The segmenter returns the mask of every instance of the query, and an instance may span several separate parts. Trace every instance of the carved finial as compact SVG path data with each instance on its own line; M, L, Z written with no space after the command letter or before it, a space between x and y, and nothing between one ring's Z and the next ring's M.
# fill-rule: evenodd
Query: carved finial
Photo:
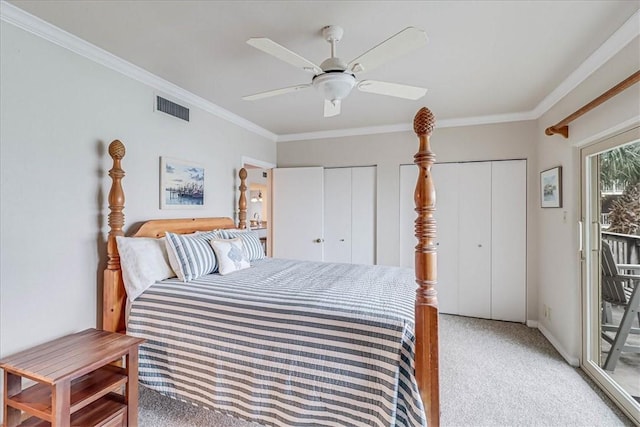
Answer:
M121 160L125 155L126 151L123 143L119 140L115 140L110 143L108 151L110 156L115 159Z
M414 131L418 136L425 135L429 136L432 132L435 126L435 117L431 111L427 107L422 107L417 113L414 119Z
M239 219L238 228L242 229L246 229L247 206L247 202L246 193L247 188L246 184L247 172L245 168L241 168L239 172L240 182L239 191L240 189L240 196L238 204L239 208L239 212L238 219Z

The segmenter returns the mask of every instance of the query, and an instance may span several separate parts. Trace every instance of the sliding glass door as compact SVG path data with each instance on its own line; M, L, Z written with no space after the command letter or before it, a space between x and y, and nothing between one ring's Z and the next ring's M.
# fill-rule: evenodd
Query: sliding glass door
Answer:
M582 199L581 241L583 273L583 368L599 385L636 423L640 423L640 215L640 127L581 149Z

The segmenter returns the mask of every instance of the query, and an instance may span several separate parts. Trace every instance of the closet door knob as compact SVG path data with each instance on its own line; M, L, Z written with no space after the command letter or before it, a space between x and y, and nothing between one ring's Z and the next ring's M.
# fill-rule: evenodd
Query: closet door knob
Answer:
M338 241L343 242L345 241L345 239L341 239Z
M315 239L314 242L316 243L320 243L324 242L324 239L318 238L319 239Z
M481 248L482 246L482 244L478 244L478 247Z

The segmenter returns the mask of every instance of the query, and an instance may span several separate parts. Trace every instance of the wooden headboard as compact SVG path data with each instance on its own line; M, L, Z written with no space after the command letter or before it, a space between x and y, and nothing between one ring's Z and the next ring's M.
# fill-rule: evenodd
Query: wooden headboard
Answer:
M121 181L125 174L121 167L121 161L125 154L125 146L118 140L114 140L109 147L109 153L113 160L113 168L108 172L112 180L112 184L109 195L109 206L110 212L108 218L110 229L107 240L107 267L104 273L102 311L102 330L126 333L125 313L126 307L126 296L115 236L123 236L124 216L123 212L125 199ZM150 220L143 223L131 237L149 237L156 238L163 237L167 231L179 234L187 234L200 231L235 228L236 225L232 219L227 217L213 217L209 218L190 218Z
M413 159L419 170L414 196L416 208L415 235L417 239L415 250L415 276L417 285L415 308L415 363L416 377L427 416L428 426L435 427L439 426L439 363L438 308L436 287L436 256L435 189L431 174L431 168L436 159L430 148L430 136L435 126L435 118L429 109L421 108L414 118L414 130L419 139L419 149ZM110 227L107 243L107 267L104 273L103 304L103 330L125 332L125 316L126 296L115 238L123 235L124 217L124 196L121 181L125 174L121 167L121 161L125 154L124 145L116 139L109 145L109 153L113 160L113 167L109 172L112 182L109 198L109 208L108 223ZM219 228L233 228L235 224L231 218L189 218L145 221L133 236L140 237L162 237L165 232L188 233ZM246 194L246 172L243 168L240 172L239 228L245 228L247 203Z

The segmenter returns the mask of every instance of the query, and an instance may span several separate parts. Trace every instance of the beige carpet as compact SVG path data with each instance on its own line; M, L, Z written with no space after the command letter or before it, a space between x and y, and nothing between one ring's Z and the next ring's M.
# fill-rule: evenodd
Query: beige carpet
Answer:
M581 371L568 365L538 330L519 324L453 316L442 315L440 324L441 366L441 426L634 426L611 402ZM167 398L141 386L139 421L141 427L247 427L258 425Z

